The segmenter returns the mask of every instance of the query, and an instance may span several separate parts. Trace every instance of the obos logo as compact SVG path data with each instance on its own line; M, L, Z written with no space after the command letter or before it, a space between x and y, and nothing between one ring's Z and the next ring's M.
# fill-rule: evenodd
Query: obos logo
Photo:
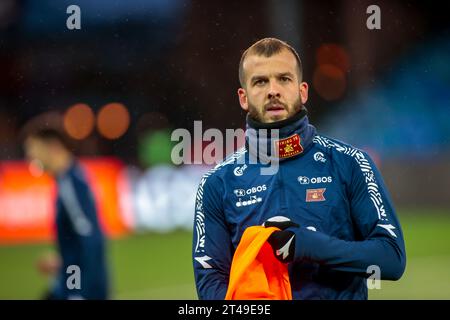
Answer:
M246 195L246 193L244 189L238 189L234 190L234 192L237 197L241 197Z
M300 184L305 184L303 185L309 184L326 183L330 183L332 182L332 178L331 176L317 177L309 178L304 176L300 176L296 179L298 180Z
M241 197L246 195L250 195L254 193L262 192L267 190L267 188L265 184L263 185L261 185L254 187L249 188L245 190L246 189L235 189L234 192L237 197Z
M261 185L254 187L249 188L245 190L246 189L236 189L234 190L234 194L238 197L238 201L236 202L236 206L239 207L243 207L255 204L261 202L262 202L262 198L254 194L264 191L268 190L265 184Z
M299 175L298 180L300 183L301 184L309 184L310 181L308 177L302 176L300 176Z

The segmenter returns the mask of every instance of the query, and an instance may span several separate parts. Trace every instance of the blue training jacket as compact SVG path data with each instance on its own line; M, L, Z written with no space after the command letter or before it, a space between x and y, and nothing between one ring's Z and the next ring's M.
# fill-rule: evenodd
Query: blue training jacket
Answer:
M284 216L299 224L300 228L289 228L295 235L295 260L288 265L293 299L368 299L367 278L377 266L382 280L397 280L403 274L406 262L405 247L401 228L386 187L378 170L367 153L344 143L317 134L315 128L309 124L305 108L300 113L289 119L279 122L279 138L277 142L267 134L260 134L257 129L275 127L271 125L259 124L247 117L246 146L204 175L197 190L193 242L193 258L195 278L199 299L224 299L227 289L232 258L235 250L245 229L250 226L261 225L268 219L275 216ZM253 151L255 143L281 146L279 166L275 174L263 175L260 170L269 166L261 161L252 161L259 154Z
M96 208L93 195L82 170L75 161L66 172L57 177L58 192L56 205L57 209L56 217L57 243L62 262L62 266L58 275L51 293L52 298L57 299L106 299L108 295L108 280L105 251L105 243L103 234L98 221ZM80 271L80 289L72 288L75 282L71 276L75 274L73 269L68 267L72 265L78 266ZM68 281L71 285L67 286Z

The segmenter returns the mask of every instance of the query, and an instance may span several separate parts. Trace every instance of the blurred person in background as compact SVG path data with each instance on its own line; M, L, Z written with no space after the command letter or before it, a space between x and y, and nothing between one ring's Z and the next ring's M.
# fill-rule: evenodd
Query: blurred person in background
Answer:
M247 113L246 146L204 175L201 181L196 199L193 245L194 272L199 299L224 299L227 292L233 255L246 228L252 226L278 227L268 240L277 259L288 266L293 299L368 299L367 277L378 268L377 280L397 280L402 276L407 262L402 230L387 189L379 172L368 154L345 143L317 134L315 127L309 124L305 106L308 96L308 84L302 81L302 64L297 52L286 43L274 38L266 38L255 43L242 54L239 70L240 87L238 91L240 105ZM268 166L263 159L278 163L278 171L269 175L261 175L261 169ZM257 152L264 144L268 153ZM271 130L278 131L275 139Z
M82 169L71 151L67 138L56 129L40 128L25 133L24 140L24 148L27 158L55 178L57 187L56 210L56 220L57 248L59 252L59 257L49 254L41 258L38 264L40 271L47 274L54 274L54 281L45 298L53 300L78 299L108 299L108 280L105 250L105 239L98 220L95 201L87 180ZM71 276L75 275L74 268L69 266L78 266L80 272L79 287L72 285L77 283Z

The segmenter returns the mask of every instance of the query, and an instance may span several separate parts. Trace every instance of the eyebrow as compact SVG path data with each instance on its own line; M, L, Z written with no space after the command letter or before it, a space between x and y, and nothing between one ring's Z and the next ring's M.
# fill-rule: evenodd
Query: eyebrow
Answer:
M281 73L277 74L277 77L287 76L291 77L295 77L293 76L295 75L290 72L283 72L285 73Z
M263 79L267 79L269 77L265 75L256 75L251 77L250 82L252 83L257 80ZM294 75L290 72L281 72L283 73L277 73L276 76L277 78L285 76L294 77Z

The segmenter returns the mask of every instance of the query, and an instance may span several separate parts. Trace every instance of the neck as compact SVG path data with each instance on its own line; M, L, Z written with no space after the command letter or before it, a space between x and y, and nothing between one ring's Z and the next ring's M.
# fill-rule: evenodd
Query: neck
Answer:
M302 108L295 114L289 118L274 122L268 123L259 122L258 120L251 118L248 114L247 117L247 122L248 126L254 129L280 129L289 125L290 124L294 123L307 115L307 110L303 105Z
M73 158L71 154L67 152L61 152L59 155L54 158L54 161L52 167L52 174L56 176L59 176L65 173L71 167L73 162Z

